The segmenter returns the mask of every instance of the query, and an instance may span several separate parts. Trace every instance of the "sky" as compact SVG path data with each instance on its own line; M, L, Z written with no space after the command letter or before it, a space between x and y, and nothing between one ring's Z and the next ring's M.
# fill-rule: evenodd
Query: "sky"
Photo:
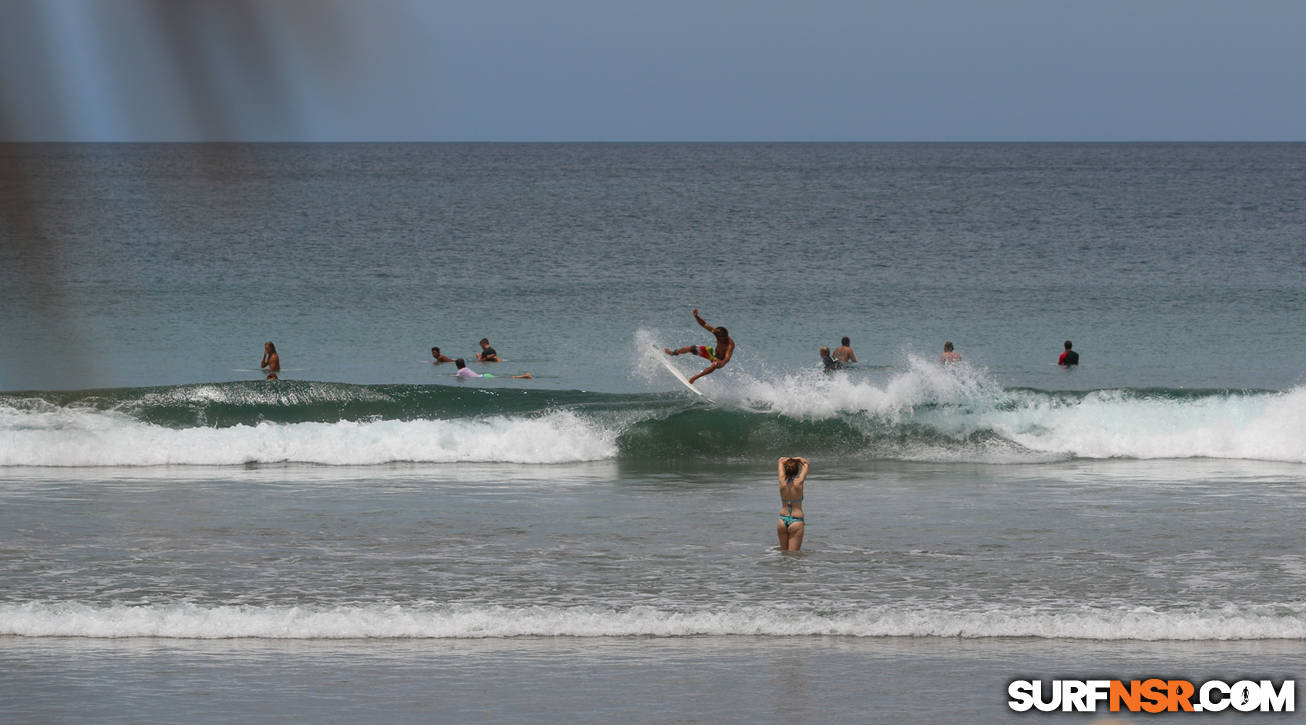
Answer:
M1306 1L1283 0L544 0L0 0L0 141L1306 141Z

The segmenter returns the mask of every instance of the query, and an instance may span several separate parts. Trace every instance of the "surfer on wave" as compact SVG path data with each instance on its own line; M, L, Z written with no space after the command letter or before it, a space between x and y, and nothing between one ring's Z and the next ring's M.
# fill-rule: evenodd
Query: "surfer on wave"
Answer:
M688 382L692 385L694 381L722 367L730 361L735 347L733 339L729 337L728 330L724 326L713 327L701 318L698 309L693 309L692 313L696 321L716 337L716 345L712 347L693 345L682 347L674 351L668 348L664 348L665 354L674 356L687 353L691 353L709 360L711 364L700 372L689 378Z

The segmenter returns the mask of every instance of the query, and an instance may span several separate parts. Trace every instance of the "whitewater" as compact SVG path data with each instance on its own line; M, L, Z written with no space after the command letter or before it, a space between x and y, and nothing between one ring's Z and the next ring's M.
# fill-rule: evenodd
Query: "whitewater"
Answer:
M1031 607L967 612L948 611L927 606L905 607L877 606L846 613L818 613L736 605L693 611L644 606L617 608L594 606L478 606L431 603L402 605L273 607L181 604L148 606L93 606L81 603L65 602L0 606L0 635L43 637L211 639L461 639L535 637L689 637L701 636L842 637L915 637L1084 639L1105 641L1290 640L1306 639L1306 603L1244 608L1223 607L1208 611L1157 611L1147 606L1118 610L1072 605L1057 613Z

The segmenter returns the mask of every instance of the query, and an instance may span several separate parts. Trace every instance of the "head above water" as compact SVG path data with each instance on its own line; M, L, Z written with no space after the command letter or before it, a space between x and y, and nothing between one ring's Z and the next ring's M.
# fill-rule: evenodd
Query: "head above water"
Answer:
M792 457L787 458L783 464L783 469L786 475L791 477L797 474L801 468L801 463L798 458Z
M269 353L277 353L274 343L271 341L267 341L265 344L265 350Z
M954 344L950 341L946 341L943 348L945 352L954 350Z
M849 346L850 344L850 338L846 336L845 336L841 338L841 345L845 346Z
M821 346L819 349L819 353L822 358L830 357L830 350L828 346Z
M454 361L457 369L461 369L467 366L463 358L459 358Z
M479 343L483 348L485 347L489 347L490 345L488 338L482 338L479 342Z
M1072 349L1072 343L1069 339L1064 342L1064 349L1068 350Z
M433 356L438 356L440 355L440 351L439 347L431 347L431 352Z

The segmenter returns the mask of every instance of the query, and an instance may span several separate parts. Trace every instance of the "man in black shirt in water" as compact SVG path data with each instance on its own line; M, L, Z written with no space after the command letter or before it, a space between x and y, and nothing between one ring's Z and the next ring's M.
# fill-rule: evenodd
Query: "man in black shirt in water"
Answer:
M476 355L475 359L481 362L502 362L494 348L490 346L488 338L482 338L479 343L482 349L482 351Z
M1079 354L1072 349L1072 341L1066 340L1064 344L1064 351L1058 360L1058 365L1065 367L1074 366L1079 364Z

